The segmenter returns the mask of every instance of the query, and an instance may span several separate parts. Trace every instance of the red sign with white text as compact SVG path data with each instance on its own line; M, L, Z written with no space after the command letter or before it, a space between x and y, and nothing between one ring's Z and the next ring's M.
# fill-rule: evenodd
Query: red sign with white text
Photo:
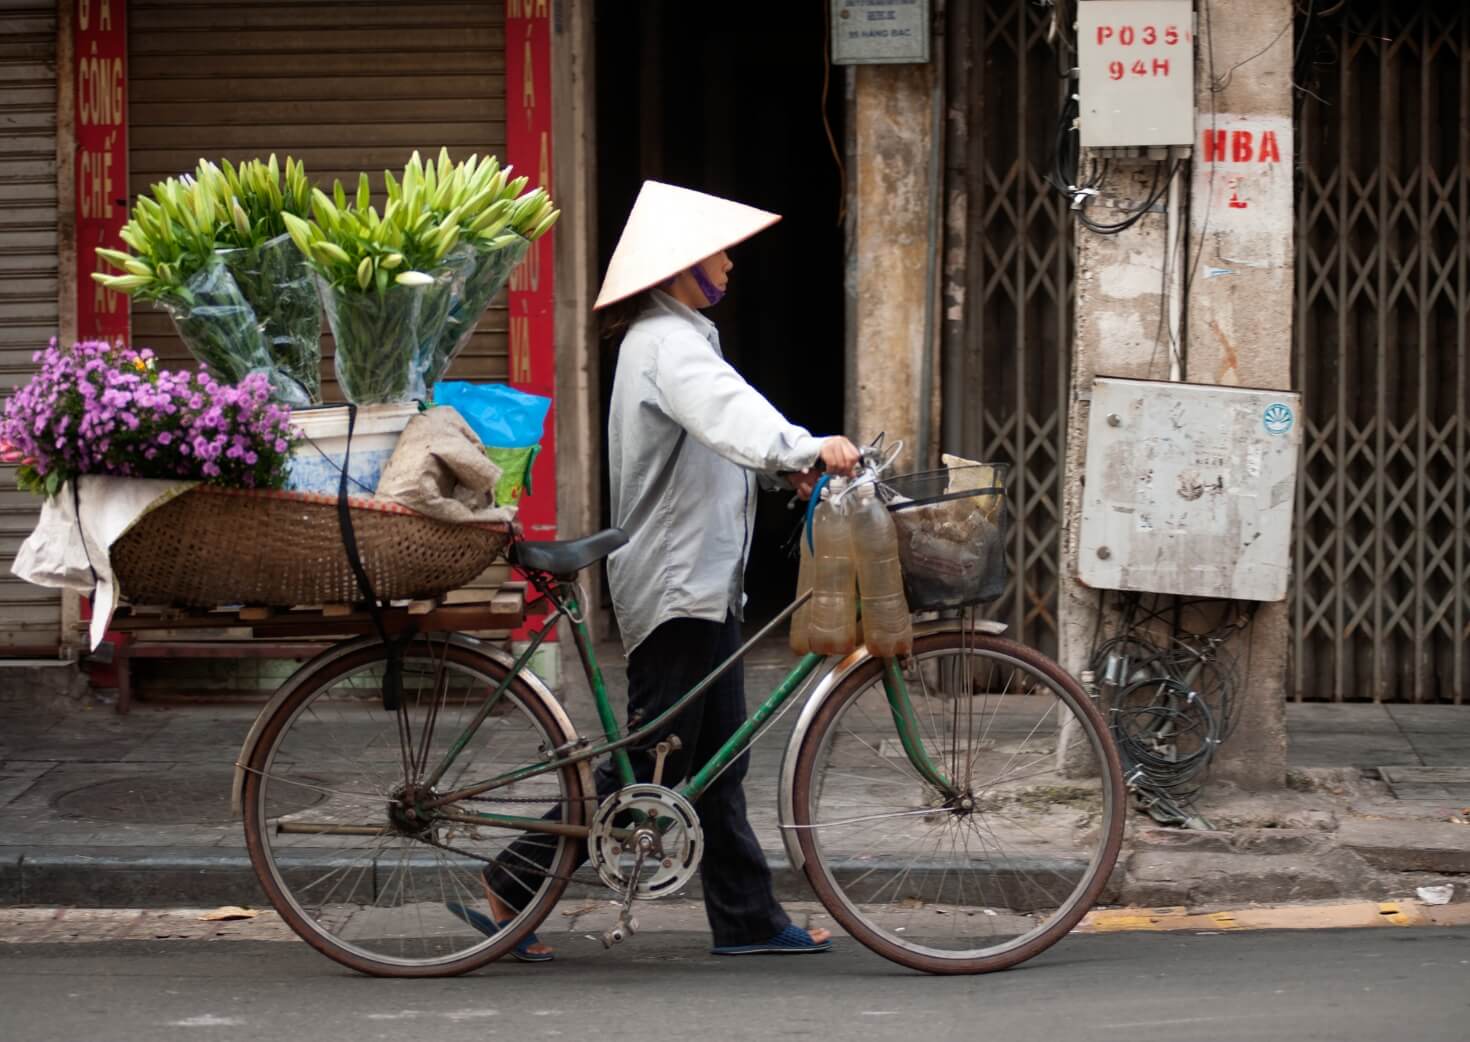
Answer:
M76 150L75 154L77 327L79 337L127 341L131 332L129 302L125 295L103 288L90 277L94 271L114 271L95 254L96 247L123 248L119 233L128 215L126 47L125 0L74 0L73 37L75 62L74 107Z
M508 0L506 21L507 113L507 160L519 174L529 176L531 185L552 189L551 33L549 0ZM509 283L509 384L521 390L554 398L555 381L553 231L533 243ZM519 518L527 539L555 539L557 534L555 403L547 417L542 449L532 470L532 492L521 500Z

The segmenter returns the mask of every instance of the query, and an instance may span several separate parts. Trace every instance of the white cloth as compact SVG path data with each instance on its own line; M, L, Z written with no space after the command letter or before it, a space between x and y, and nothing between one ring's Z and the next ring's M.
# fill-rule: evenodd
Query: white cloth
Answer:
M11 570L19 578L43 586L75 590L93 597L89 645L94 649L101 643L121 595L110 565L110 548L140 517L196 484L192 482L89 476L78 478L74 494L72 483L64 484L56 496L45 500L37 526L19 549Z
M608 565L612 603L629 653L661 623L680 616L722 622L729 613L742 616L744 570L749 553L756 494L751 474L810 469L820 453L821 440L788 421L723 358L716 326L697 312L655 289L652 305L630 326L619 349L609 418L610 498L612 523L628 535L629 543L610 557Z

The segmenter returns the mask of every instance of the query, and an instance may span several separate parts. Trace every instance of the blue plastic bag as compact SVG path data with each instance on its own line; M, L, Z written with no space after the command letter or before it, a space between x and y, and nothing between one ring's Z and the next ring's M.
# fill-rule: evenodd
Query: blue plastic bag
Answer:
M434 403L454 407L487 447L506 448L522 448L537 445L543 437L545 419L551 404L552 399L520 391L503 384L494 383L476 384L463 381L441 381L434 387Z
M445 381L437 384L434 391L435 404L454 407L484 444L486 454L502 471L495 493L496 504L504 506L517 503L522 495L531 493L532 472L551 399L523 392L502 384L476 384L460 381Z

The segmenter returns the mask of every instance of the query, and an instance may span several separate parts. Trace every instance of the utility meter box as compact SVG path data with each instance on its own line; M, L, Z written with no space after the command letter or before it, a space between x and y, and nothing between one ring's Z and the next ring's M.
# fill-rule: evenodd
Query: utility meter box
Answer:
M1192 0L1079 0L1077 11L1080 145L1087 147L1189 146L1194 138L1194 17Z
M1300 395L1291 392L1169 382L1098 377L1092 389L1079 548L1080 579L1090 587L1276 602L1286 598L1300 439Z

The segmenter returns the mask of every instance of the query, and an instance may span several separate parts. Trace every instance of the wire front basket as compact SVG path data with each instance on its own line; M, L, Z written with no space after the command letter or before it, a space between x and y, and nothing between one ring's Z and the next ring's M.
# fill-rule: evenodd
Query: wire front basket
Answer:
M994 600L1002 595L1009 578L1006 553L1008 521L1005 488L1006 464L975 464L894 477L881 482L881 493L895 522L906 597L911 611L932 611L958 608Z

